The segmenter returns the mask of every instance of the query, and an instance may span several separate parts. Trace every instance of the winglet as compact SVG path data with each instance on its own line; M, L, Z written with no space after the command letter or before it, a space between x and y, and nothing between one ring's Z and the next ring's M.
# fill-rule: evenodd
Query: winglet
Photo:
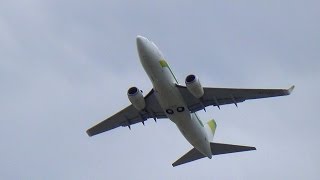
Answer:
M287 88L287 93L289 96L295 87L294 85L292 86L288 89Z

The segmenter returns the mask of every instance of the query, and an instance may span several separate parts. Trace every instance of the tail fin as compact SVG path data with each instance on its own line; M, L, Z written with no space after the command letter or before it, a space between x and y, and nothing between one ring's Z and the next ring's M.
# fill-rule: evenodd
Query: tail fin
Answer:
M214 119L213 119L209 121L208 121L206 125L205 126L206 131L207 135L209 141L212 141L213 139L213 137L215 133L217 125Z
M245 146L234 145L228 144L214 143L210 143L211 151L212 151L212 155L216 155L223 154L239 152L255 150L257 149L255 147ZM173 167L183 164L200 159L206 157L196 149L194 148L191 150L179 159L172 164Z

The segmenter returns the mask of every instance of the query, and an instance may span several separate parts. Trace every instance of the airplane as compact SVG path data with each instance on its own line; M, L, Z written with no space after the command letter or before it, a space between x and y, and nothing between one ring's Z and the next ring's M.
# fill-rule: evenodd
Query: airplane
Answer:
M143 96L142 91L136 87L130 87L126 93L131 104L119 112L87 130L87 134L91 136L120 127L127 127L131 130L131 125L141 122L144 126L146 120L152 118L156 121L159 119L168 118L175 124L186 139L193 147L192 149L172 164L173 167L206 157L210 158L214 155L256 150L255 147L226 144L212 142L217 126L215 119L213 119L204 124L199 118L196 112L204 109L208 106L217 106L220 110L220 106L228 104L235 104L235 105L246 100L272 97L289 95L295 87L293 85L288 89L250 89L228 88L203 87L198 77L192 73L185 78L185 86L178 83L177 79L158 47L153 42L142 36L137 36L136 41L137 49L141 63L145 71L152 83L153 87L147 95Z

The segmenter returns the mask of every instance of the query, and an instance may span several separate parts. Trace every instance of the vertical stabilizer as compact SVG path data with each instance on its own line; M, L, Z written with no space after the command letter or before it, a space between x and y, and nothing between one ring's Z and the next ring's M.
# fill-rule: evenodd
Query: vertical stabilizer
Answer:
M210 142L212 141L216 130L217 125L214 119L213 119L209 121L208 121L206 125L205 126L208 139Z

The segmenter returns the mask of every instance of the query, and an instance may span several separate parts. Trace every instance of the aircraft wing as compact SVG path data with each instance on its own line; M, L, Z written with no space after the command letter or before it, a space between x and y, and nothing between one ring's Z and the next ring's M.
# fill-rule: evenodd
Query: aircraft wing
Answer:
M204 96L200 99L195 98L188 90L185 86L177 85L177 86L181 93L188 107L191 112L195 112L203 109L206 107L211 105L220 107L220 105L231 104L236 104L242 102L246 100L272 97L289 95L295 87L293 86L288 89L247 89L225 88L214 88L204 87Z
M156 121L156 118L167 118L166 114L164 112L158 102L155 96L153 88L144 98L145 98L146 106L145 110L141 111L138 111L132 104L122 110L114 115L108 118L89 129L88 128L87 133L89 136L93 136L106 131L122 126L127 126L131 129L130 125L141 122L144 124L144 121L148 119L149 118L154 118Z

